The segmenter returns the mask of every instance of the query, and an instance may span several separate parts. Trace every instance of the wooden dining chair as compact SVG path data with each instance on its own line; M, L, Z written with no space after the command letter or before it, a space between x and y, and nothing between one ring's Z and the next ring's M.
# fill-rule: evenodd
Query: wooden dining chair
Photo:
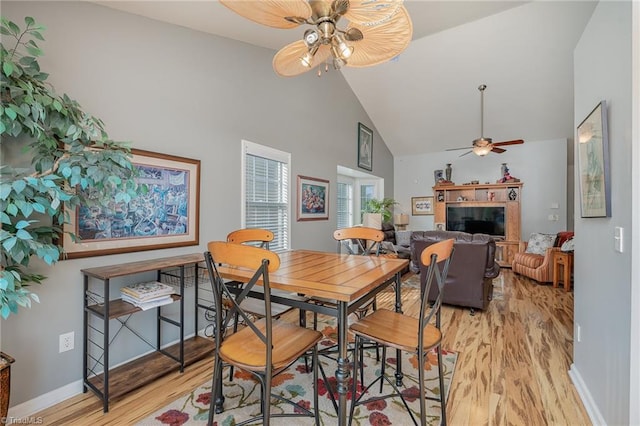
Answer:
M274 233L270 230L259 228L243 228L230 232L227 236L226 241L231 243L242 244L253 243L262 248L269 249L269 244L274 238Z
M355 334L355 353L360 353L360 348L364 341L375 342L383 346L383 361L380 375L368 385L364 387L359 397L353 399L350 409L350 425L356 406L391 397L400 397L414 424L418 424L402 393L396 384L396 377L390 377L385 374L386 347L394 348L406 352L416 354L418 359L420 422L422 426L427 424L426 399L439 401L441 410L441 424L446 426L446 407L441 347L442 337L440 312L445 283L453 251L454 239L447 239L432 245L424 249L419 259L427 267L426 289L422 292L419 317L415 318L404 314L384 309L380 309L350 325L349 330ZM424 367L428 352L433 349L437 351L439 386L439 398L426 396ZM380 394L385 381L391 385L394 392L380 396L372 396L366 400L362 400L363 396L368 393L370 388L380 380ZM428 300L429 290L434 281L439 289L438 296L431 306ZM363 362L354 356L353 372L360 368L360 376L363 377ZM353 380L352 395L356 395L357 380Z
M353 227L349 228L344 228L335 230L333 236L337 243L337 254L368 255L378 256L380 254L381 244L384 238L384 233L380 230L367 227ZM364 316L370 309L376 310L376 300L374 297L370 302L366 303L356 311L356 315L360 317ZM335 305L335 301L322 298L313 298L314 303L324 305ZM317 330L317 313L314 313L313 326Z
M270 242L274 240L274 233L270 230L259 228L244 228L230 232L227 236L227 242L238 244L245 244L263 248L268 250ZM242 301L242 308L246 311L258 317L264 317L266 314L263 303L260 299L248 297ZM275 318L279 318L284 314L294 309L293 307L287 305L276 303L271 303L271 315ZM303 301L307 299L294 293L273 289L270 294L295 299L299 301ZM244 283L237 281L228 281L226 285L231 286L243 287ZM306 316L306 312L301 312L300 317L300 325L305 326L306 320L302 318ZM233 324L234 333L237 330L239 318L237 314ZM233 381L233 367L231 367L229 381ZM253 290L259 293L263 287L257 287Z
M274 318L271 311L271 292L269 275L280 267L280 259L276 253L260 248L225 242L210 242L205 257L214 295L216 330L220 331L215 337L215 360L208 423L213 424L216 402L220 397L222 371L225 364L247 371L256 377L260 383L262 393L261 414L236 425L251 423L261 420L263 425L269 425L271 417L315 417L315 425L319 425L318 400L317 384L318 380L317 343L323 338L322 333ZM282 396L271 393L272 378L284 370L310 350L312 350L314 402L313 412ZM240 292L235 287L229 287L219 272L219 267L229 267L253 270L253 275ZM264 297L263 303L265 314L261 319L242 309L242 302L257 284L262 284ZM271 414L270 407L272 397L295 406L294 412ZM227 335L226 330L230 320L238 313L246 326L234 333Z

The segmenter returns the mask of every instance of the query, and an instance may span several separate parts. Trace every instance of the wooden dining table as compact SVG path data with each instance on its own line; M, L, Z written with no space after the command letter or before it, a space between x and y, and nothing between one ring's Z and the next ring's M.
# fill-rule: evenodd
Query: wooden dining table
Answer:
M337 411L338 425L347 425L347 392L350 373L347 347L348 315L371 300L376 294L395 283L396 311L401 312L401 274L408 264L408 260L387 257L352 255L304 250L292 250L278 253L281 261L280 268L268 275L271 288L306 296L309 300L272 295L272 302L286 304L300 309L332 316L336 319L338 337L337 348L337 368L335 373L338 396ZM255 272L239 268L219 267L218 271L223 278L247 282ZM336 301L335 306L331 306L313 303L314 296ZM399 385L403 382L399 355L396 378ZM218 404L216 411L222 411L222 400Z

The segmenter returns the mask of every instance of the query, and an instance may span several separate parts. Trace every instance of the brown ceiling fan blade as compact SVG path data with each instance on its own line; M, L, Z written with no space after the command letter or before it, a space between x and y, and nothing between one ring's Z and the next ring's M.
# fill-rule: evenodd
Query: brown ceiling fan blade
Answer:
M461 147L459 148L454 148L444 150L446 151L452 151L459 150L468 149L472 149L469 147Z
M321 45L315 55L310 68L303 66L300 59L308 50L304 42L301 39L286 46L276 53L273 59L273 68L278 75L285 77L290 77L302 74L314 68L325 61L330 56L330 48L326 45Z
M411 20L404 6L399 6L395 14L387 21L375 26L369 26L351 23L350 28L358 28L363 34L363 40L353 43L354 51L350 58L347 61L347 66L352 67L364 67L376 65L390 60L402 52L410 43L413 29Z
M514 140L499 142L493 143L493 146L503 146L510 145L523 144L524 142L524 140L520 139L516 140Z
M402 4L404 0L380 0L376 1L366 0L349 0L349 9L344 15L351 23L368 26L377 25L391 18Z
M497 147L494 145L491 151L492 152L500 154L501 153L505 152L507 150Z
M299 23L286 20L285 17L293 17L307 19L311 17L312 11L310 5L304 0L254 0L250 1L246 0L219 0L223 5L238 14L257 23L276 28L285 29L299 27Z

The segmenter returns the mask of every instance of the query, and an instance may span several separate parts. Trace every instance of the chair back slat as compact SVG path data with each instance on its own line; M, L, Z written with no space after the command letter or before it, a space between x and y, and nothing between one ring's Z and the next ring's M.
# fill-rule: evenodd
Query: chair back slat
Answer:
M354 252L349 243L353 242L358 245L360 254L369 255L380 255L381 243L384 239L384 233L380 230L367 227L352 227L350 228L344 228L334 231L333 237L338 243L337 253L342 253L343 249L350 254L359 254Z
M420 257L421 262L429 268L426 271L426 284L422 294L420 310L420 328L423 330L431 321L435 315L436 327L440 329L440 312L445 284L450 262L452 258L454 250L454 239L447 239L431 245L424 249ZM439 289L437 298L429 308L428 298L430 287L435 282ZM419 333L419 347L422 347L423 333Z
M215 241L208 244L208 249L217 263L257 270L261 265L263 258L269 261L268 271L272 272L278 269L280 265L280 259L277 253L266 250L261 248L239 244L219 241Z
M246 228L233 231L227 235L226 241L229 242L238 244L251 243L260 243L258 247L269 249L269 244L274 238L274 233L270 230L258 228Z

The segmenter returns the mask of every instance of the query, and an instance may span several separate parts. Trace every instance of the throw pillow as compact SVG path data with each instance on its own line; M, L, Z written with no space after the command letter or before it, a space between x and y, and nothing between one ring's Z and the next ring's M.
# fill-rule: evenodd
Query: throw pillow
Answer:
M547 248L553 247L556 238L556 234L531 233L528 243L527 248L525 252L528 253L543 255L545 254Z
M570 252L574 251L574 242L573 238L566 240L562 245L560 249L563 252Z
M402 246L409 247L410 245L410 241L411 233L412 231L403 230L401 231L396 231L396 244Z

